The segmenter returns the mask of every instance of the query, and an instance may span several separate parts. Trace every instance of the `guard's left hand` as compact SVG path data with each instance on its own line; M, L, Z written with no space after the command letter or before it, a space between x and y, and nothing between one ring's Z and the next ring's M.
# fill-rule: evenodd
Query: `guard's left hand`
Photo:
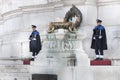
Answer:
M103 37L100 35L99 38L100 39Z

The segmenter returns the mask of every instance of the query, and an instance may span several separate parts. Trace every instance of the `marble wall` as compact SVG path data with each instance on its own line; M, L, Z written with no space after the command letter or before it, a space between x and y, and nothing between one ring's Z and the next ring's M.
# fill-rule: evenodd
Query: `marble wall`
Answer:
M31 57L31 53L29 51L29 41L28 39L31 32L31 25L34 24L38 26L38 28L37 28L40 33L43 44L46 44L47 40L46 38L47 34L48 26L49 22L54 21L56 21L56 18L62 18L66 15L65 14L69 9L73 3L80 9L83 15L83 20L80 28L77 32L78 36L83 39L81 39L79 44L78 45L78 49L80 49L76 53L77 58L80 62L79 61L79 66L73 67L66 65L69 63L67 59L60 58L62 55L62 57L67 55L62 54L62 52L59 54L51 54L55 56L53 59L50 55L49 57L46 47L46 45L43 45L43 49L38 56L38 57L35 62L32 62L30 66L30 70L28 66L27 68L30 72L28 73L31 74L35 73L42 74L57 74L59 75L58 80L67 80L65 79L73 80L77 80L75 79L82 80L109 80L118 80L120 79L119 66L117 65L120 65L119 61L120 57L119 53L120 49L119 44L120 46L119 38L120 40L119 17L120 10L119 12L120 4L119 6L120 1L118 0L65 0L0 0L0 31L0 59L19 58L27 58ZM96 19L99 18L103 20L103 25L105 26L107 33L108 45L108 49L105 53L105 58L106 58L112 59L112 62L114 66L109 67L111 66L94 67L89 66L89 59L93 59L95 55L94 50L90 49L92 30L96 24ZM27 79L18 79L21 80L29 80L29 76L27 74ZM5 67L6 68L2 61L0 62L1 66L3 64L3 68ZM10 77L8 72L4 72ZM4 75L4 79L1 78L1 80L6 80ZM84 63L87 64L87 66L84 66ZM24 66L20 67L24 69ZM85 54L80 54L80 53L84 53ZM10 61L6 62L8 64L9 62ZM12 80L13 78L14 77L10 78ZM0 67L0 71L1 69L2 67ZM104 75L102 74L104 71ZM80 64L83 63L83 65ZM86 73L87 77L85 75ZM18 75L19 77L19 72Z
M108 49L109 50L105 51L105 58L110 59L114 59L112 60L117 59L118 61L120 57L119 54L119 49L120 51L119 46L120 46L119 43L119 29L120 31L119 24L119 19L120 15L119 17L120 10L119 12L120 6L119 8L120 4L119 5L120 1L118 0L98 0L97 14L97 18L102 19L103 21L103 25L105 26L107 35ZM86 36L89 38L87 40L87 37L85 42L84 40L85 45L83 46L87 49L85 49L86 53L88 53L89 57L90 57L92 58L94 54L93 55L94 51L92 50L90 50L89 46L91 45L90 42L91 42L90 40L91 36L90 35ZM94 27L89 28L91 27L87 28L91 30L87 31L91 34L92 28Z
M27 42L26 41L28 41L28 38L31 31L31 24L34 24L38 26L38 30L40 31L42 39L44 40L44 36L45 36L47 31L49 22L57 20L55 19L58 18L63 18L65 14L69 9L72 6L70 5L72 1L63 0L63 1L58 0L52 1L52 0L47 2L47 1L42 2L41 0L34 0L34 2L24 3L24 5L22 1L23 0L19 1L15 0L13 1L7 0L9 1L5 2L2 0L1 1L1 10L0 31L1 39L2 53L6 53L6 57L9 54L9 55L14 54L17 56L16 52L17 54L18 52L18 56L25 51L25 53L29 53L29 48L28 50L27 46L29 42ZM119 41L119 19L118 21L119 14L119 10L118 12L119 6L119 1L115 0L115 1L110 0L106 2L107 1L103 1L99 0L100 1L92 0L86 0L88 1L83 0L78 2L80 3L74 3L81 11L83 15L83 19L82 24L79 30L78 29L78 33L82 34L85 38L83 41L83 46L85 51L91 59L94 58L94 50L91 50L90 48L91 40L92 30L96 24L96 18L99 18L103 20L103 24L106 28L108 41L109 50L105 51L105 58L109 58L112 59L116 58L119 59L118 53L119 55L119 48L118 50L115 46ZM4 50L7 48L10 49L11 43L9 43L13 41L18 42L20 42L14 45L20 45L19 50L15 50L15 52L10 52L12 53L8 54L10 53ZM10 8L10 6L7 8L3 6L10 4L8 5L10 5L17 6L13 8L15 9ZM21 47L25 40L25 44L26 49ZM9 44L7 47L2 43ZM49 5L46 4L49 2ZM15 4L17 5L13 5L13 3ZM69 5L67 4L65 3L69 3ZM110 4L105 4L108 3ZM113 4L115 5L110 5ZM40 2L40 6L39 4ZM111 43L112 41L112 45Z
M62 0L64 1L56 0L51 1L53 0L45 1L39 0L29 1L28 3L24 3L23 5L23 1L16 1L18 0L11 1L9 0L5 2L6 1L1 0L0 3L2 4L0 8L1 12L0 23L0 33L1 37L0 41L1 45L1 54L7 53L6 54L5 56L23 56L29 54L28 42L29 44L28 38L31 31L31 24L34 24L38 26L38 30L40 31L42 39L44 40L48 27L49 22L57 20L55 19L58 18L63 18L65 14L69 9L71 6L71 4L72 0ZM119 59L119 47L116 45L119 45L119 15L120 11L118 9L120 8L119 1L117 0L97 0L99 1L93 0L82 0L78 2L74 2L74 3L81 11L83 15L83 19L82 24L78 32L79 33L85 37L83 41L83 47L85 51L88 55L90 59L93 59L95 55L94 52L94 50L90 49L91 41L92 30L96 24L96 19L99 18L103 20L103 24L105 27L107 32L108 44L108 49L109 50L105 51L105 58L114 59ZM16 47L10 52L8 51L12 45L10 44L15 41L16 43L15 42L13 46ZM9 6L7 9L5 6L8 5L16 6L12 8ZM31 55L30 53L29 57ZM15 4L17 5L12 5ZM17 47L14 46L16 45ZM7 51L5 50L8 49ZM27 54L22 54L25 53ZM69 2L69 6L68 4Z

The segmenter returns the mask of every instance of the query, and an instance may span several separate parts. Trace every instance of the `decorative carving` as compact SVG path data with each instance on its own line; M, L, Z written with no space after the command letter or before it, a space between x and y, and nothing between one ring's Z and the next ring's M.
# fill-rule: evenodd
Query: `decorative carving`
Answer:
M70 7L70 9L66 14L64 18L64 21L62 22L50 22L49 27L49 32L48 30L49 33L54 32L55 29L61 29L59 28L67 29L71 32L75 32L76 31L74 30L79 28L82 21L82 14L80 10L74 5L73 4L71 9ZM75 23L71 22L73 17L76 17L76 19Z
M48 51L53 53L54 52L58 52L71 51L77 50L79 47L77 47L79 44L78 45L79 39L75 39L77 38L77 35L74 33L67 33L66 36L65 34L63 39L59 39L55 36L58 36L54 34L54 33L52 34L48 34L47 37L47 41L44 45L47 47L45 48L49 50Z

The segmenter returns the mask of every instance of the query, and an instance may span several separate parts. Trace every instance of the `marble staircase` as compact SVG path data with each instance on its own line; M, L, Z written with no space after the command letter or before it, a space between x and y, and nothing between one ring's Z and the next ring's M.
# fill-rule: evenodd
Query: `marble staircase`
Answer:
M23 61L19 59L15 58L8 58L6 59L0 59L0 80L30 80L31 76L29 71L30 69L31 68L27 65L23 65Z

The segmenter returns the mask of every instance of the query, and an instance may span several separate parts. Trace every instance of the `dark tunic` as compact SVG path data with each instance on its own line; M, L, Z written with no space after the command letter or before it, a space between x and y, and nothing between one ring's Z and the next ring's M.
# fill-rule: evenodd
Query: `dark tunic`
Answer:
M32 32L29 38L30 40L30 52L39 52L41 49L42 48L40 36L38 31L36 30Z
M93 30L93 32L92 41L91 48L94 49L107 50L107 45L106 32L104 26L100 25L96 26ZM102 36L102 38L98 38L101 36ZM94 40L94 38L95 38L95 39Z

